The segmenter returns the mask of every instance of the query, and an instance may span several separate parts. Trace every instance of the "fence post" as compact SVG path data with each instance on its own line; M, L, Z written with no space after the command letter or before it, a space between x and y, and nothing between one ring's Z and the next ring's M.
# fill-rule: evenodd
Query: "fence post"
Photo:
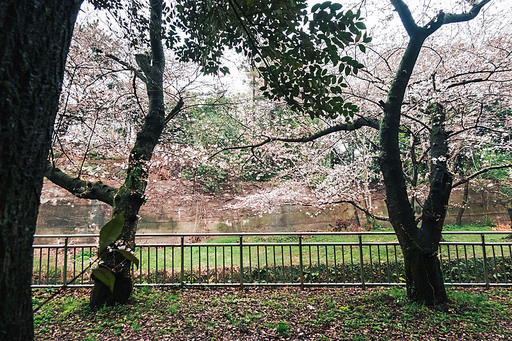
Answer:
M302 236L300 233L299 238L299 255L300 273L300 284L302 290L304 287L304 280L303 261L303 253L302 240Z
M64 256L63 275L63 286L65 287L67 284L67 270L68 252L68 241L69 237L67 236L65 237L64 250Z
M485 235L483 234L481 234L482 247L483 255L483 259L484 273L486 288L490 288L489 287L488 269L487 262L486 247L485 240Z
M181 236L180 251L181 249L181 257L180 274L180 282L181 286L184 286L184 236Z
M360 264L361 268L361 277L362 289L365 290L366 288L366 286L364 276L364 267L363 254L363 250L362 235L358 233L359 245Z
M244 277L243 254L243 237L241 234L239 237L240 255L240 287L243 287L244 285Z

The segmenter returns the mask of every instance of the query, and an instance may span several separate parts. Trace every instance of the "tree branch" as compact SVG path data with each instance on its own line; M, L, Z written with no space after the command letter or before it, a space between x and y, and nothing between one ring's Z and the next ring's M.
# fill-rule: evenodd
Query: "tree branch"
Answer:
M488 79L487 77L486 79L480 78L476 78L474 79L466 80L455 83L453 83L447 86L447 89L468 84L474 83L487 81Z
M345 203L351 204L353 206L357 209L358 209L372 218L376 220L385 221L389 221L389 218L387 217L376 216L368 210L356 203L355 201L351 200L339 200L331 202L326 202L314 204L306 203L288 203L283 205L288 206L297 206L316 207L326 205L331 205Z
M512 164L507 164L505 165L496 166L492 166L479 170L481 171L476 172L461 180L452 185L452 189L465 183L482 174L492 170L508 168L512 168Z
M469 12L458 14L453 14L449 13L444 16L443 24L447 24L468 21L476 17L480 11L485 5L491 1L492 0L483 0L479 2L474 4Z
M296 138L275 138L271 140L275 141L295 143L297 142L300 143L310 142L315 140L319 138L330 134L335 132L344 131L353 131L362 128L363 126L367 126L378 130L380 123L378 119L363 117L361 117L350 123L339 124L314 134L306 137Z
M260 147L268 143L275 142L302 143L311 142L317 139L335 132L344 131L353 131L362 128L363 126L367 126L375 129L379 129L380 121L374 118L365 117L361 117L350 123L339 124L328 128L309 136L296 138L279 138L281 137L274 138L268 137L264 140L256 144L242 146L228 147L222 149L213 154L210 159L214 157L220 153L229 150L252 149Z
M376 220L384 221L388 221L389 223L389 219L390 218L386 217L377 216L372 213L363 207L358 204L354 201L350 200L340 200L332 203L333 204L344 203L348 203L352 205L356 208L358 209L372 218Z
M151 71L151 67L150 62L151 58L146 54L136 54L135 57L137 63L141 69L143 73L147 76L150 75Z
M132 85L133 93L140 111L141 111L141 114L144 114L144 110L141 104L139 97L137 93L136 80L137 76L134 72L134 76L132 81Z
M405 29L410 37L423 35L425 37L429 36L442 26L446 24L462 22L468 21L476 17L482 8L492 0L482 0L479 2L474 4L469 12L461 13L459 14L439 12L438 15L423 27L420 27L416 24L408 7L402 0L391 0L392 5L394 6L400 17Z
M431 129L428 125L421 121L421 120L409 115L402 113L402 116L410 120L419 124L425 129L430 132L431 130Z
M408 7L402 0L391 0L391 4L395 7L395 9L398 13L405 28L409 36L413 36L417 35L420 31L420 27L416 24Z
M104 53L101 49L95 48L95 52L101 53L105 55L105 57L109 58L115 61L119 64L123 66L127 69L133 71L135 75L145 83L147 82L147 81L146 77L142 74L140 70L137 69L128 63L122 60L116 56L108 53Z
M475 126L468 127L455 132L449 134L449 138L460 134L473 129L483 129L497 133L502 134L506 134L506 132L490 127L479 125L473 125Z
M180 96L178 103L176 105L167 116L165 119L165 124L166 124L171 120L180 112L183 107L184 103L183 98Z
M78 178L73 178L52 165L48 163L45 175L51 182L65 189L75 196L80 198L89 199L95 199L112 206L114 202L114 197L117 192L116 188L104 184L100 181L94 182L85 181Z
M162 74L165 64L165 60L163 48L162 43L162 15L164 2L160 0L150 0L151 11L150 16L149 28L150 32L150 42L152 58L152 66L160 71L158 72Z

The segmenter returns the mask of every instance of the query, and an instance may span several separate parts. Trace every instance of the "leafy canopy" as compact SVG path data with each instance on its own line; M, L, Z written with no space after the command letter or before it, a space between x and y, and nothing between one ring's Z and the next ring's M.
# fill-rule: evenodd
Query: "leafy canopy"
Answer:
M261 89L266 97L273 100L283 100L295 111L308 113L312 117L324 116L335 117L339 115L352 116L358 111L357 106L343 99L343 90L347 85L344 78L352 73L356 74L364 66L349 56L340 54L348 47L357 46L362 53L366 51L365 44L372 40L366 34L360 11L342 11L342 4L329 2L314 5L308 14L307 0L177 0L164 3L162 35L168 48L172 50L180 61L197 63L205 74L226 74L230 70L222 64L222 57L226 51L233 50L251 59L265 82ZM146 46L149 35L148 3L142 0L126 1L116 0L110 9L117 17L127 36L134 46Z

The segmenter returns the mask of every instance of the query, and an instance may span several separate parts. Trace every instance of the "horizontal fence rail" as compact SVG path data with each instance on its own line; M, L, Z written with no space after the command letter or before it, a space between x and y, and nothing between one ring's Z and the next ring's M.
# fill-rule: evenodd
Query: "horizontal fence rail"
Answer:
M139 259L141 266L132 270L135 285L146 286L359 286L376 286L405 285L403 254L393 232L328 232L302 233L243 233L137 234L135 254ZM506 238L511 232L494 231L482 232L444 232L439 251L439 256L446 285L461 286L512 286L512 243ZM98 235L88 234L70 235L36 235L33 247L33 287L92 286L90 271L83 271L97 256Z

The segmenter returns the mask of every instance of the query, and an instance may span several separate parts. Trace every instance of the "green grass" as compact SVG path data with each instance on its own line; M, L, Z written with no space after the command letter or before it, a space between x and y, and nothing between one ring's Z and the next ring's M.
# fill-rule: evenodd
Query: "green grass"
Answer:
M299 249L297 236L273 236L271 237L252 237L244 238L244 246L242 254L244 267L264 264L270 264L274 267L280 265L299 265ZM222 237L204 242L185 246L184 259L186 269L198 267L200 262L202 267L206 266L217 267L240 266L240 250L238 237ZM317 264L334 263L336 251L336 258L345 259L352 262L359 262L358 236L337 236L321 235L303 238L303 247L304 263L311 264ZM165 263L167 268L179 269L181 265L181 251L179 245L167 251L165 257L162 249L158 250L158 256L155 248L150 248L148 253L147 248L138 249L136 253L141 261L141 269L153 269ZM379 259L384 260L387 256L394 258L395 252L400 253L399 247L391 245L378 247L372 246L372 259ZM481 242L481 235L445 235L444 241ZM377 242L397 242L395 235L365 235L362 243ZM485 242L498 242L503 239L503 235L488 235ZM468 231L490 231L491 227L466 226ZM369 246L363 246L363 260L368 262L370 258ZM264 247L250 246L249 243L267 243L280 245ZM337 246L335 251L333 246L326 243L353 243L354 245ZM462 231L464 227L453 228L449 225L446 230L453 231ZM453 247L449 250L451 255L456 256L457 250ZM476 249L475 256L482 257L481 249ZM319 246L318 243L325 243Z
M290 325L286 322L279 322L276 327L276 331L278 334L280 336L285 338L289 336L291 331Z
M462 339L492 340L512 338L512 292L508 289L450 289L448 293L451 301L448 305L431 308L407 301L404 289L398 288L361 290L356 288L318 289L303 290L290 288L268 289L219 289L211 290L195 289L185 290L136 288L128 305L105 307L95 312L87 308L89 290L81 289L69 290L59 295L35 315L34 324L37 340L76 339L100 340L147 339L170 339L177 340L200 339L241 339L248 337L266 339L299 339L318 340L322 339L381 340L409 339L413 340ZM34 290L34 304L45 299L51 293L46 290Z
M362 245L363 259L360 258L359 236L316 235L304 237L300 248L298 236L254 236L243 238L242 254L240 254L239 236L220 237L203 240L198 243L186 244L183 250L175 237L173 246L162 248L142 246L136 248L135 255L140 259L140 267L133 270L138 283L155 282L180 282L182 262L184 271L182 279L186 282L238 282L240 277L240 266L244 266L244 281L270 282L278 279L291 281L297 281L300 251L302 247L302 265L306 282L318 282L326 277L331 280L338 278L341 273L348 273L346 281L357 282L357 272L361 272L361 261L365 264L368 282L385 275L387 281L403 281L403 275L400 276L402 259L400 247L396 244L384 245ZM483 275L483 252L481 235L444 235L444 242L458 241L475 245L440 245L440 255L446 267L447 278L455 282L459 272L463 270L469 273L472 279ZM46 284L59 283L63 276L63 253L57 258L50 253L49 258L41 257L34 257L34 282ZM489 271L490 281L503 281L512 276L511 269L500 267L511 259L512 248L488 245L485 250L490 266ZM68 256L68 280L81 270L93 256L93 252L87 249L81 252ZM362 239L363 243L397 243L395 235L364 235ZM445 231L489 231L492 227L471 225L459 226L447 225ZM503 240L504 235L488 235L484 238L486 243L498 242ZM257 246L258 243L268 243L268 246ZM327 268L331 272L328 276L324 273ZM80 282L88 280L87 274Z

